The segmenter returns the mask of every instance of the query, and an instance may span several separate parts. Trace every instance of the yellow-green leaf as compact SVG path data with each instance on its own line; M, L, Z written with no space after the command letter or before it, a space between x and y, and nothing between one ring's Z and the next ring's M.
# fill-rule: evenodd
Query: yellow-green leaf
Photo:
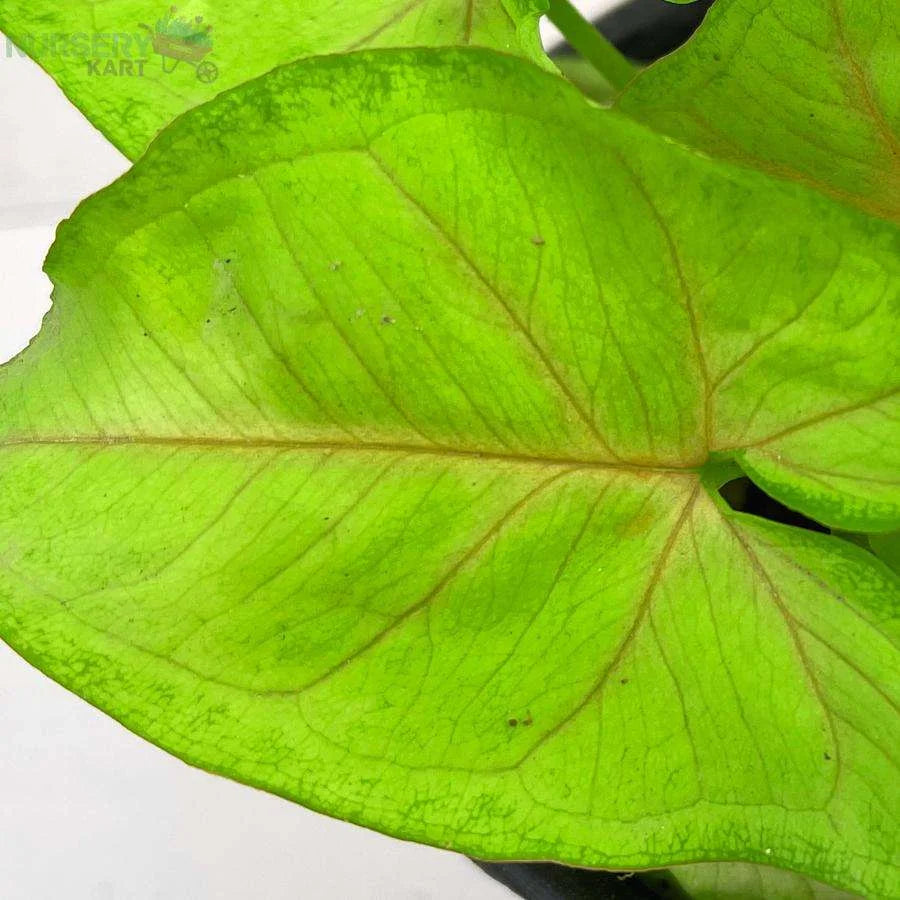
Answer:
M0 375L0 634L26 658L136 731L191 762L364 825L477 855L624 868L729 860L775 865L873 898L898 895L898 578L854 543L736 513L717 494L739 466L782 502L837 529L884 534L898 527L898 232L841 154L813 180L687 136L649 130L644 107L609 111L590 105L570 86L524 61L483 49L355 52L291 64L187 114L162 134L131 174L86 203L63 228L48 263L57 301L39 339ZM817 3L799 0L810 29L796 40L822 43ZM778 31L753 46L756 60L778 57ZM800 173L811 152L802 134L792 139ZM745 6L724 2L722 12L740 24Z
M881 528L888 510L881 479L897 472L895 266L892 228L803 187L689 153L615 113L589 106L572 86L525 63L485 51L388 51L308 61L282 69L180 119L121 182L87 202L63 228L47 267L56 284L55 307L34 346L0 373L0 633L27 658L135 730L194 763L387 832L481 855L629 868L724 857L777 864L875 896L890 896L896 885L897 582L858 546L734 513L717 496L719 457L769 461L773 485L799 486L798 506ZM821 480L793 477L801 465L828 470Z

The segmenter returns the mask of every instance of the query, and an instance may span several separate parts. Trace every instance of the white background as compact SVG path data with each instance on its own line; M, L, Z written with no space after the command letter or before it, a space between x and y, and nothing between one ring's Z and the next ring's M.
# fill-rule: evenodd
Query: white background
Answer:
M4 900L317 900L509 900L511 894L458 855L396 840L315 814L282 800L190 768L143 741L35 671L0 642L0 897ZM58 223L71 212L79 200L109 183L128 168L128 162L71 107L49 77L25 59L4 57L5 39L0 49L0 363L28 345L49 305L50 286L40 268ZM575 5L594 16L619 4L620 0L584 0ZM556 39L554 28L543 30L547 45Z

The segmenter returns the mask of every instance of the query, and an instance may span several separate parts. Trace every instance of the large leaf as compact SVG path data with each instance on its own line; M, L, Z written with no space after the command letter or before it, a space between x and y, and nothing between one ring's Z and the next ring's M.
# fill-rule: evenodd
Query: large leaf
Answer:
M155 135L182 113L281 64L317 54L340 53L365 47L467 45L490 47L546 63L538 33L538 20L546 0L363 0L351 4L342 0L248 0L223 6L208 0L191 0L172 17L191 23L199 16L198 33L211 26L212 51L202 59L207 68L199 69L199 61L182 61L159 53L152 36L166 15L170 0L162 0L155 6L144 0L66 0L5 0L0 8L0 28L56 80L67 95L98 129L130 159L138 158Z
M590 106L563 80L490 51L377 51L287 66L181 118L123 180L85 203L62 231L48 263L57 302L34 346L0 373L0 634L26 658L136 731L193 763L387 832L492 858L551 858L577 864L637 867L706 859L741 859L783 865L873 896L896 894L898 580L868 553L850 543L733 513L715 492L738 458L840 526L879 529L897 520L896 261L893 228L812 191L685 151L616 113Z
M620 100L621 109L687 144L782 177L797 180L885 218L900 219L900 68L897 64L900 0L717 0L703 26L687 46L637 77Z

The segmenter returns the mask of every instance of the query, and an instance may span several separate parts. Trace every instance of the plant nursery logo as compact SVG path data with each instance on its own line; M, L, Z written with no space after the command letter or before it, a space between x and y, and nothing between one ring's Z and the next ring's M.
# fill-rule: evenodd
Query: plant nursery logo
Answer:
M193 68L195 76L201 83L210 84L218 78L219 69L208 57L213 49L212 26L205 23L202 16L189 17L180 15L177 7L173 6L152 26L143 23L133 32L57 32L27 33L17 37L15 42L6 37L5 58L30 57L38 61L50 58L63 58L86 68L86 75L94 77L144 77L153 55L160 57L163 72L169 76L181 66Z
M151 35L152 50L161 57L163 72L170 74L183 63L193 67L197 78L201 82L207 84L214 82L219 74L217 66L206 58L213 50L212 26L204 23L203 16L197 16L192 19L178 16L178 7L172 6L162 18L158 19L154 29L146 25L140 26Z

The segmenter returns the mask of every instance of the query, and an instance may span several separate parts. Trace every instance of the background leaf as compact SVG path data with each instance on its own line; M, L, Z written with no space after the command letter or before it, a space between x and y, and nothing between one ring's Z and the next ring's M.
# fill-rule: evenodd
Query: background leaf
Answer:
M215 65L219 75L211 82L200 81L196 64L155 55L150 39L157 20L168 12L168 0L154 7L143 0L71 0L62 4L48 0L4 0L0 15L0 29L52 76L72 101L98 129L130 159L137 159L157 133L182 113L281 64L314 55L346 52L366 47L468 45L488 47L523 56L548 67L538 33L538 20L547 3L542 0L364 0L350 4L336 0L305 0L301 5L283 0L244 0L224 6L206 0L190 0L173 15L189 21L202 16L201 30L212 25L213 50L207 60ZM120 61L134 62L130 74L120 68ZM117 73L104 74L110 62Z
M897 138L900 113L900 72L897 68L899 0L822 0L818 3L793 0L717 0L696 36L680 51L654 65L634 80L618 102L622 110L680 141L713 154L811 186L879 216L895 220L900 216L900 145Z
M778 864L878 897L896 892L897 581L850 543L733 513L718 497L714 460L764 445L829 473L804 487L803 506L830 505L835 519L880 526L884 507L869 488L869 473L896 470L896 428L885 411L895 339L893 228L808 189L685 151L617 113L590 107L571 85L511 57L475 51L380 51L303 62L279 70L181 118L122 181L85 203L63 230L48 263L57 302L39 339L0 374L1 634L26 658L151 740L194 763L376 829L489 858L554 858L568 863L628 868L723 857ZM787 308L799 305L788 341L769 334Z
M894 532L885 534L877 534L869 536L869 543L874 553L894 571L900 574L900 532Z
M693 900L849 900L857 895L848 894L790 872L770 867L731 863L709 863L679 867L672 872Z

